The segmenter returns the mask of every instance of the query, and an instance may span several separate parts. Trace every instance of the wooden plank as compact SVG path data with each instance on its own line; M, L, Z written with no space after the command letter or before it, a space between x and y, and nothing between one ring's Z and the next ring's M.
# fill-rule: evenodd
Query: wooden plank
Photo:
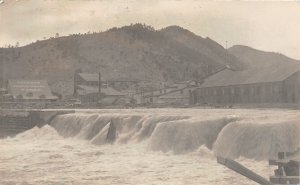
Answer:
M271 176L270 179L271 182L277 184L287 184L287 182L294 184L298 184L299 182L299 176Z
M284 166L289 165L287 164L291 161L289 160L285 159L287 160L284 159L282 160L273 160L270 162L269 160L269 165Z
M269 165L275 165L282 166L291 165L290 163L294 163L292 165L296 165L300 166L300 155L299 153L295 153L292 155L290 155L283 159L273 160L269 160Z
M233 160L221 157L217 157L218 164L219 163L225 165L225 166L234 171L256 182L262 185L274 185L274 184L257 174L245 167L237 162Z

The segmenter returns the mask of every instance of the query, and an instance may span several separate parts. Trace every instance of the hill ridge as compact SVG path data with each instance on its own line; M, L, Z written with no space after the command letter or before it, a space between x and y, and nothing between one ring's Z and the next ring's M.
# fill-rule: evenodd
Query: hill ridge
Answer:
M242 56L238 54L225 49L220 44L209 38L203 38L186 29L179 26L171 26L158 30L148 25L139 23L117 28L112 28L106 31L81 34L72 34L40 41L24 46L16 48L0 48L0 63L1 67L0 74L2 80L13 78L24 78L47 79L55 92L62 94L71 94L73 89L73 76L76 71L80 70L84 72L101 72L104 78L109 79L115 79L119 78L149 81L154 85L163 82L170 83L178 81L196 80L200 81L211 74L227 66L237 69L241 69L245 68L245 62Z

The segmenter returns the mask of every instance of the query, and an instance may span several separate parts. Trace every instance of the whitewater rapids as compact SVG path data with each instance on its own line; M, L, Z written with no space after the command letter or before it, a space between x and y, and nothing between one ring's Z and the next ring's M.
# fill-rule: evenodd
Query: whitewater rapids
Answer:
M73 184L191 184L215 185L236 184L255 184L255 183L229 170L216 162L216 155L235 159L266 178L272 174L274 169L269 167L267 159L276 157L278 151L292 151L299 147L300 136L300 116L298 111L286 110L249 110L233 109L229 110L215 109L134 109L132 110L81 110L76 113L56 116L49 124L41 128L36 127L14 137L0 140L0 184L37 184L48 185L61 184L65 185Z

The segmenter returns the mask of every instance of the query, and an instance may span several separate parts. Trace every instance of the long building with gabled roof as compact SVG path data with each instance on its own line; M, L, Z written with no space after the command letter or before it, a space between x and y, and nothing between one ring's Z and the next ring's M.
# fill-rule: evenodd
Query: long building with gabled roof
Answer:
M267 68L253 68L246 70L236 71L229 69L225 69L207 78L200 87L196 89L193 93L195 103L199 103L219 105L226 104L242 104L275 103L300 103L300 67L299 63L288 63L278 66L270 66Z

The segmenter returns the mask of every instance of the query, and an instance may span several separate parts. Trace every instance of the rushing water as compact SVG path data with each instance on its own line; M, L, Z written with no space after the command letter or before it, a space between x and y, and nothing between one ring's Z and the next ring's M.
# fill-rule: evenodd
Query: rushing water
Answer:
M273 169L268 166L267 158L274 158L277 152L293 150L299 146L299 115L297 111L279 110L238 110L186 109L142 109L138 110L102 110L94 111L82 110L77 113L57 116L50 124L40 128L36 127L15 137L0 140L0 184L65 184L171 184L201 184L205 185L212 184L256 184L217 163L215 155L233 158L266 178L273 173Z

